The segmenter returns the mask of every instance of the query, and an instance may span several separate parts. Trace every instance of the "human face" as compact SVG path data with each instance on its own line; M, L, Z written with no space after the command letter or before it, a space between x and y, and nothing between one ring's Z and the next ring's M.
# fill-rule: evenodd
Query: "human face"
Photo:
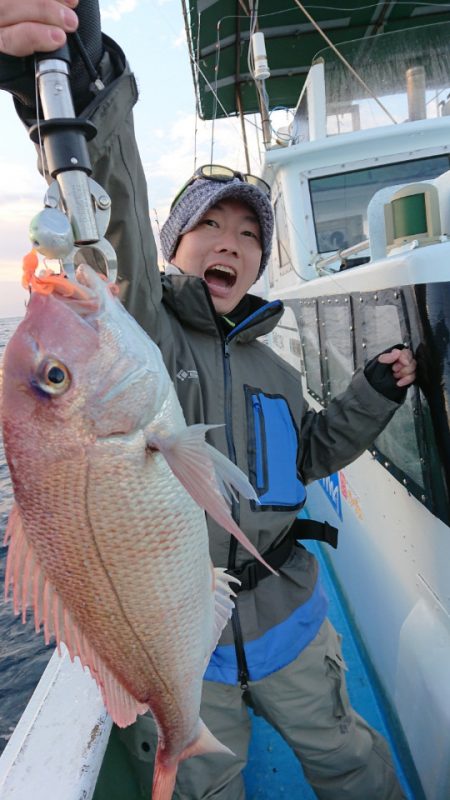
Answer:
M195 275L205 280L215 309L218 314L226 314L234 309L257 278L262 256L261 234L258 220L250 206L237 200L226 199L211 208L202 218L194 229L182 236L171 263L187 274Z

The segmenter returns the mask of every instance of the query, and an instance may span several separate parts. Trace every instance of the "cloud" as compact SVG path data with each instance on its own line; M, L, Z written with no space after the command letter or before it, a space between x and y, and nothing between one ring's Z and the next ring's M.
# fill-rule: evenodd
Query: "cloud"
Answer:
M239 121L235 118L226 120L217 120L214 126L214 143L211 149L212 125L210 121L196 121L195 114L179 114L174 123L164 129L158 128L159 151L156 155L154 149L148 142L154 142L154 134L152 130L142 143L142 151L145 171L150 183L150 192L158 203L166 202L183 182L194 172L195 166L211 162L228 165L245 172L247 171ZM155 181L164 185L165 197L156 197L151 184ZM259 161L254 152L251 161L251 171L259 175L260 169ZM247 124L247 137L254 136L253 130Z
M22 288L19 277L16 280L0 282L0 319L4 317L16 317L23 316L25 312L25 304L28 298L28 293ZM0 260L0 270L4 269L4 262Z
M29 226L32 219L43 207L43 201L46 189L46 184L43 178L38 173L35 166L21 164L7 163L0 161L0 237L2 258L8 262L0 262L0 282L13 277L11 273L12 265L16 263L18 272L14 272L14 276L20 275L21 261L24 254L28 252L31 246L28 234Z
M135 11L139 4L140 0L114 0L116 1L105 6L103 2L101 4L101 14L102 20L110 20L116 22L120 21L123 16L132 12Z
M172 42L172 47L176 48L187 45L186 44L186 32L184 26L178 35Z
M0 160L0 202L2 203L25 197L34 199L42 205L44 195L47 187L44 179L38 172L36 165L36 161L32 156L20 162L7 161L4 155Z

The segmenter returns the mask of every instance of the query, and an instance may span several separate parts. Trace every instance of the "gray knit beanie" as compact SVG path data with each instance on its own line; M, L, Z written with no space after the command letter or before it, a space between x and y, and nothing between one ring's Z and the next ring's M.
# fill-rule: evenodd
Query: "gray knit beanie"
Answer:
M161 244L164 257L169 264L176 251L180 237L184 234L194 229L200 220L209 209L226 198L234 199L248 204L256 214L261 232L262 255L258 278L262 275L270 255L274 223L273 212L270 200L259 188L236 178L230 181L224 182L208 179L198 178L188 187L173 208L161 230Z

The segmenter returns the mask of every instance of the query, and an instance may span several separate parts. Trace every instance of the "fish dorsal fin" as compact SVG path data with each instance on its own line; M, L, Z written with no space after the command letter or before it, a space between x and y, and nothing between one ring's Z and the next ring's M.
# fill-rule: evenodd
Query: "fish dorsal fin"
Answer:
M172 471L198 505L202 508L223 527L236 537L240 544L244 547L272 573L277 574L263 559L256 548L235 522L224 497L224 493L231 495L238 493L256 501L257 497L253 488L242 471L219 451L204 441L205 434L210 428L221 427L216 425L197 424L185 428L175 434L168 435L160 435L155 430L147 434L147 445L149 449L159 450L165 458Z
M99 687L106 707L114 722L123 728L135 721L137 715L148 711L148 706L140 703L120 684L74 621L69 611L45 574L26 534L18 505L14 504L8 522L4 543L9 545L6 564L5 583L5 598L7 599L10 587L13 589L13 608L16 615L21 614L25 624L29 605L33 607L35 628L38 633L43 625L45 643L49 644L52 637L55 637L59 653L62 641L66 646L72 661L77 656L84 667L88 667Z

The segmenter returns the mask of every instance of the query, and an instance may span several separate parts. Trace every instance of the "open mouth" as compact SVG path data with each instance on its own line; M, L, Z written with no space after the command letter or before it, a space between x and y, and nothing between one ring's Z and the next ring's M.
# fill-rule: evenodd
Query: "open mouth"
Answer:
M210 288L227 289L233 287L236 282L237 276L233 269L227 266L221 265L215 265L210 267L205 271L204 278L207 284Z

